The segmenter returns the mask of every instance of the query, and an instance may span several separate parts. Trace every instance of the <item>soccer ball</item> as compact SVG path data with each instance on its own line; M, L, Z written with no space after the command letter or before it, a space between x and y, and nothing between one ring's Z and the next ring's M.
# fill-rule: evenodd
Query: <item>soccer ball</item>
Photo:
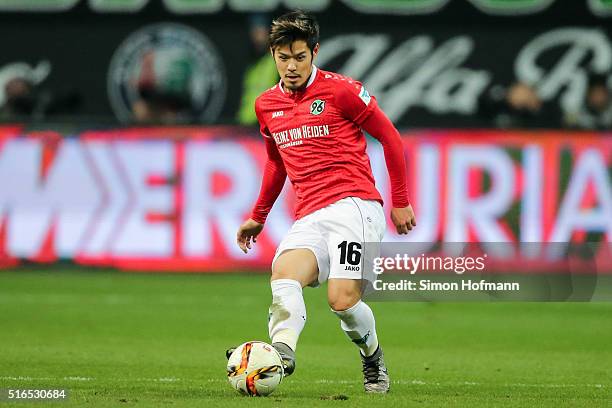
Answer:
M281 358L278 352L270 345L266 343L258 341L249 341L237 347L228 360L227 369L228 379L232 387L242 394L252 396L265 396L270 394L277 388L283 377L283 367Z

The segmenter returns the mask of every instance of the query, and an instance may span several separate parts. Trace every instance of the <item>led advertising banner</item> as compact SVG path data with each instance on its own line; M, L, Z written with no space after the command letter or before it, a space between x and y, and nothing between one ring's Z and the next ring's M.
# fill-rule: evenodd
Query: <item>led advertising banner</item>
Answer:
M4 266L14 265L19 259L49 262L66 258L80 263L143 270L218 271L268 267L277 245L292 224L294 196L289 182L278 200L253 251L245 256L236 245L236 230L249 215L259 191L265 154L263 142L243 128L158 128L84 132L76 137L63 137L53 132L18 133L18 129L6 129L0 142L0 263ZM403 133L410 197L417 215L418 225L407 237L397 235L389 225L385 242L443 242L610 242L612 238L612 138L592 133L474 131L439 130ZM372 170L389 212L389 186L382 148L375 140L368 141Z
M0 11L61 13L73 10L79 7L87 7L96 13L136 13L145 10L150 6L162 6L166 11L180 15L190 13L209 14L218 13L225 8L235 12L254 12L273 11L280 7L295 8L316 12L326 11L334 4L333 0L88 0L0 0ZM348 9L367 14L394 14L411 15L434 14L450 6L451 0L341 0ZM456 0L464 7L470 6L484 13L491 15L515 16L535 14L549 8L556 2L561 4L561 0ZM612 3L608 0L589 0L586 4L586 8L595 15L606 16L612 14Z

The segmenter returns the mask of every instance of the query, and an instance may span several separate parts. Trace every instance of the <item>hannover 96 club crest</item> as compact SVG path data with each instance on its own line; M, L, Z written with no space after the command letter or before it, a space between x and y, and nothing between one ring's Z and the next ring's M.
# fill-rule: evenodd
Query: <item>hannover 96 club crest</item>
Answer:
M323 100L318 99L314 101L313 101L310 108L310 113L314 115L319 115L324 112L325 106L325 101Z

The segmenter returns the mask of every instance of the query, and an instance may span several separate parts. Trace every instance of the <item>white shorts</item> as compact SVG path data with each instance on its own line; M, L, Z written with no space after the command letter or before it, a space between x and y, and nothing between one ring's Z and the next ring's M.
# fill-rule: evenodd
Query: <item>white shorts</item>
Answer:
M292 249L303 248L310 249L314 254L317 260L319 272L318 280L309 286L317 286L329 279L339 278L350 279L362 279L363 264L379 254L373 254L371 250L364 254L365 243L380 243L383 238L386 227L386 223L382 205L376 200L364 200L354 197L347 197L314 212L296 221L277 249L273 260L272 265L283 252ZM373 247L369 244L368 249Z

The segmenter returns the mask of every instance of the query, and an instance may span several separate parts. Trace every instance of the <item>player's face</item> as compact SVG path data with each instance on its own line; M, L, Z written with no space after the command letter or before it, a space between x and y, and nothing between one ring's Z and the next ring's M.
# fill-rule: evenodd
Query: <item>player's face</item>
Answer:
M289 45L281 46L271 50L272 54L274 58L279 75L285 88L289 90L294 91L304 86L308 80L312 70L312 63L319 50L319 45L317 44L312 52L308 47L306 42L302 40L298 40Z

